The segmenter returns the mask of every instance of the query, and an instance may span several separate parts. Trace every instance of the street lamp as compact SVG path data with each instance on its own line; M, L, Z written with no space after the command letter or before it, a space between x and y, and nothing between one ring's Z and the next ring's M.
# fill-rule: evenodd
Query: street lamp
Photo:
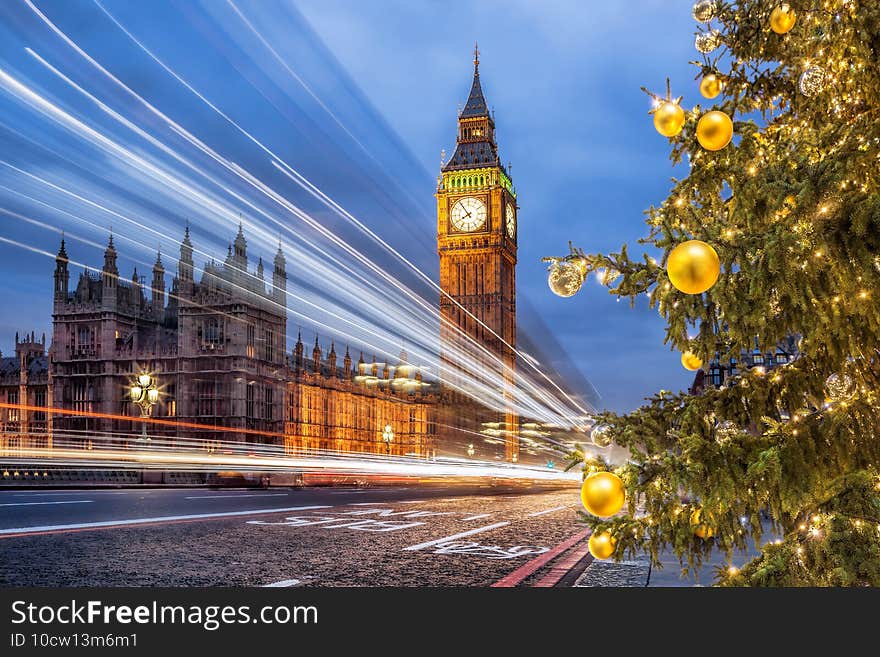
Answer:
M467 454L469 457L473 457L475 452L474 446L473 444L469 444L467 448Z
M382 440L385 442L388 454L390 454L391 448L391 444L394 439L394 434L393 429L391 424L386 424L383 430L382 436Z
M159 391L153 376L145 372L138 375L135 383L132 384L129 391L129 395L132 402L139 406L142 420L142 432L140 441L147 442L151 440L147 435L146 418L151 416L153 406L159 402Z

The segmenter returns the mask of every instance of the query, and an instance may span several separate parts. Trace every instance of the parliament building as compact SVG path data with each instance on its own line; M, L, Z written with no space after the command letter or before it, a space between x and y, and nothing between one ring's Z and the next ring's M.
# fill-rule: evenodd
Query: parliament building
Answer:
M446 374L439 382L425 382L403 352L395 364L377 363L350 346L304 344L300 334L292 350L286 348L287 325L285 257L279 246L269 271L260 257L253 267L241 224L224 261L206 262L197 278L189 227L183 233L176 272L166 290L166 271L159 253L148 280L135 269L128 279L119 272L113 236L109 238L100 272L83 270L72 287L67 246L62 238L54 273L52 346L32 334L16 339L15 356L0 357L0 450L65 442L87 449L110 446L125 447L144 439L165 446L216 449L242 442L282 445L288 454L314 454L323 451L361 452L429 457L437 454L439 441L449 441L455 454L491 424L504 450L498 457L517 462L519 419L513 412L489 411L467 398L467 385L457 385L455 347L464 340L478 341L492 357L475 367L494 370L504 381L506 397L511 393L516 362L516 317L517 205L514 185L498 154L494 120L482 92L476 49L470 94L458 118L457 146L451 158L443 164L436 191L441 294L440 352ZM158 385L158 401L150 407L149 430L142 432L141 410L129 394L134 381L146 371Z

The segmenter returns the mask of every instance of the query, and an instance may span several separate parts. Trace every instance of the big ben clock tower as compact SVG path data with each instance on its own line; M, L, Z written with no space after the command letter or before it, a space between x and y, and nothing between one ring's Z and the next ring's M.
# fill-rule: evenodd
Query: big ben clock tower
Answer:
M440 284L444 292L440 300L442 354L446 382L456 381L457 387L469 387L454 372L477 370L486 380L500 382L505 401L510 399L516 358L516 304L515 271L517 259L517 209L515 188L498 155L494 119L488 108L482 91L479 73L479 52L475 46L473 83L466 103L459 115L457 143L454 154L442 167L438 183L438 250L440 258ZM486 413L466 413L460 394L454 394L454 410L447 422L463 433L460 442L487 425L504 437L506 460L518 461L518 417L509 409L486 422ZM462 363L460 345L469 340L462 335L472 338L496 356Z

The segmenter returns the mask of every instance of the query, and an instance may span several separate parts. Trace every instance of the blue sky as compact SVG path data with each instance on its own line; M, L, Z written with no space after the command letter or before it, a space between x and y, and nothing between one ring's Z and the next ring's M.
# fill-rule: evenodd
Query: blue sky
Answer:
M642 85L661 91L668 75L687 106L697 102L692 21L688 4L645 0L630 3L509 1L435 2L319 0L241 2L235 4L274 45L289 70L270 60L223 3L103 3L109 12L160 58L332 196L430 272L435 272L433 194L441 150L453 151L457 105L464 102L471 82L473 42L480 41L483 90L495 109L501 157L511 163L520 206L518 290L551 329L576 366L600 390L603 406L624 412L660 388L679 390L691 381L675 354L663 345L663 321L640 301L633 310L591 280L575 298L562 300L550 294L541 255L565 254L569 238L587 251L609 251L644 235L643 210L664 198L674 172L667 159L668 143L653 130ZM116 28L93 2L35 2L36 6L112 72L198 136L256 174L270 176L270 169L230 127L209 113ZM0 65L70 108L79 106L53 78L38 70L23 48L32 47L98 95L103 92L123 109L129 102L96 76L19 0L4 2ZM0 314L0 349L9 352L15 330L49 330L52 261L0 242L6 313ZM51 145L54 153L77 153L77 143L44 131L20 104L0 92L0 142L8 160L25 170L51 171L84 184L86 164L67 167L20 136ZM55 252L58 234L2 217L0 236ZM95 246L77 245L79 257L97 265L103 236L93 230ZM199 237L223 256L227 237L205 227ZM95 186L114 179L121 188L134 184L123 175L92 171ZM147 191L131 187L120 193L144 208L152 198ZM2 206L26 214L20 200L0 191ZM19 185L7 170L0 170L0 185ZM169 209L167 234L174 235L175 223ZM293 69L300 82L281 78ZM146 120L139 109L131 109L133 117ZM169 238L162 250L175 249Z

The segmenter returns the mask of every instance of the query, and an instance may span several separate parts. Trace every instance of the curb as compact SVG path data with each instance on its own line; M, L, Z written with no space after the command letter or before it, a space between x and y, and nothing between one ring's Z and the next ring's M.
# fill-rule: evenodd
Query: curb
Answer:
M504 588L517 586L524 580L535 572L578 544L589 536L591 530L583 530L563 541L547 552L526 563L491 585L492 588Z

